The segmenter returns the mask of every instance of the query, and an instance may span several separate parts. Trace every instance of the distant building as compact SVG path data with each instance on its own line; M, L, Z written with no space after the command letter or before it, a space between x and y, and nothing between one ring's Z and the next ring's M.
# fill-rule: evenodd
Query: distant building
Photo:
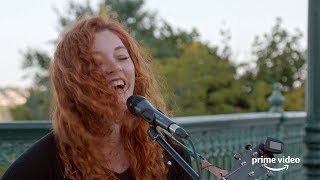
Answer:
M12 120L9 110L11 106L12 107L18 105L24 104L26 102L27 98L29 95L29 93L27 89L19 88L7 87L9 88L0 88L0 122L3 121L8 121Z

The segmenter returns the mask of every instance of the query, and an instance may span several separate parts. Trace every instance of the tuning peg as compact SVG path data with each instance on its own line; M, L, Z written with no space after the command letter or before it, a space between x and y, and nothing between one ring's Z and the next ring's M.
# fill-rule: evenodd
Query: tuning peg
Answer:
M253 177L255 175L254 171L251 171L251 173L250 171L248 175L251 177Z
M268 177L272 177L274 175L271 171L267 171L267 173L266 173Z
M251 152L252 148L252 145L251 144L247 144L245 147L246 150L250 150Z
M241 159L241 155L239 153L235 153L233 157L237 160L240 160Z
M253 157L257 157L258 156L258 152L253 152L252 155Z

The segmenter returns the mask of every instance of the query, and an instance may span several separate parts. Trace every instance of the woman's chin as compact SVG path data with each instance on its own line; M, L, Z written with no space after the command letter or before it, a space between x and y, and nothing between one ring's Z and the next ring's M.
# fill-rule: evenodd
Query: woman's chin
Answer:
M133 93L128 94L130 93L121 93L123 94L118 94L118 101L121 108L122 109L126 110L127 108L127 100L132 94Z

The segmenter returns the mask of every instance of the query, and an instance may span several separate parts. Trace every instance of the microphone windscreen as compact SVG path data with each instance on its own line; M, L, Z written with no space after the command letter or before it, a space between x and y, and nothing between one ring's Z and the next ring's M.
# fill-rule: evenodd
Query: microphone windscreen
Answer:
M137 95L134 95L130 96L127 100L127 107L132 114L137 116L136 111L135 113L135 108L137 105L139 103L144 100L147 100L142 96Z

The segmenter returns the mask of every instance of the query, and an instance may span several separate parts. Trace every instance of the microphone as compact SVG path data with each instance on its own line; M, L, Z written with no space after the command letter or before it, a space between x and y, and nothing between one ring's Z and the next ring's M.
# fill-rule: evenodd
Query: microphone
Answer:
M134 96L130 96L127 100L127 106L129 110L132 114L136 116L141 117L145 120L150 124L155 126L159 126L164 129L165 129L174 134L180 137L185 139L189 136L185 130L179 126L164 114L153 106L145 97L137 95L132 95Z

